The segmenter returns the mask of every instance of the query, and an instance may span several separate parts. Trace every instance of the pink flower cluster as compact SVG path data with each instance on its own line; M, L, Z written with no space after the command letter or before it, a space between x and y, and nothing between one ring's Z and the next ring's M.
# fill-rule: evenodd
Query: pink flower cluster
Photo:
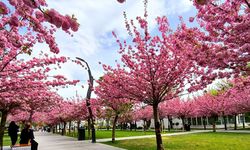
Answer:
M64 31L68 31L71 28L72 31L77 31L79 27L79 25L76 20L76 18L72 17L68 16L70 15L63 16L56 11L57 10L51 9L49 10L47 10L44 15L45 20L53 24L58 28L62 28ZM37 18L42 18L40 14L37 14Z

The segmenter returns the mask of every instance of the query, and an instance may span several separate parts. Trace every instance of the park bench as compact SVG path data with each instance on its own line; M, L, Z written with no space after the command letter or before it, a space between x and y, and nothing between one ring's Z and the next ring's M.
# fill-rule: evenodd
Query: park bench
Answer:
M28 144L17 144L11 149L14 150L31 150L31 144L30 143Z

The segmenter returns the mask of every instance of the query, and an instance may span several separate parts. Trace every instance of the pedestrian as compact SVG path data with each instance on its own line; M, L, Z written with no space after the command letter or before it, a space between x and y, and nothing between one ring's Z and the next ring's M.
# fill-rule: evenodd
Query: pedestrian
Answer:
M29 144L29 143L33 138L34 140L34 134L32 129L30 129L31 127L30 123L26 123L24 128L21 132L20 139L20 144Z
M31 130L31 126L30 123L26 123L24 128L21 132L20 139L20 144L27 144L31 143L31 150L37 150L38 144L34 139L34 134L32 128Z
M11 141L11 147L10 145L11 148L15 145L18 138L19 125L18 127L14 121L11 121L10 125L9 123L8 132L9 137L10 135Z

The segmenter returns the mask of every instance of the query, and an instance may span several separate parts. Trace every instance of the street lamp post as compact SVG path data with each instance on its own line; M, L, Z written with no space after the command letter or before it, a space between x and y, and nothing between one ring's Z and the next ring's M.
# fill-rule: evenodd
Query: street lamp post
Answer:
M91 93L93 88L93 83L94 79L91 73L90 67L89 66L87 62L81 58L77 57L75 58L85 63L86 65L89 77L89 85L86 97L86 104L89 114L90 121L91 123L92 139L92 143L96 143L95 129L94 124L94 119L92 110L90 104Z

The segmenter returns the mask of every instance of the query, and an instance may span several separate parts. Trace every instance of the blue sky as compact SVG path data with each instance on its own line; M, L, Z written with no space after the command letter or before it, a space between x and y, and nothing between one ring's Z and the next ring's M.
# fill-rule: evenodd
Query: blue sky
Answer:
M126 11L129 19L134 19L138 16L142 16L144 12L143 0L127 0L122 5L115 0L54 0L52 1L48 1L48 6L55 9L63 14L73 14L77 17L80 24L79 32L74 33L73 37L70 36L62 31L58 31L56 34L56 40L60 49L60 55L68 56L74 58L77 56L82 58L89 62L94 78L97 79L103 75L103 71L102 66L97 63L99 62L111 65L115 63L115 60L120 58L117 52L118 48L119 48L110 32L115 31L120 38L127 39L128 37L125 27L123 15L123 11ZM149 0L148 11L149 16L148 20L150 28L153 32L156 26L155 17L164 15L168 17L171 27L175 28L179 22L178 16L183 16L187 23L190 16L195 16L195 10L190 0ZM71 79L78 79L82 81L77 87L70 87L67 89L59 89L58 93L64 97L69 97L74 96L76 92L84 97L86 95L88 75L86 70L72 63L69 63L62 66L62 69L54 71L53 73L62 74ZM35 46L36 52L41 50L48 51L48 47L44 44L40 44ZM84 89L80 88L82 84L86 87Z

